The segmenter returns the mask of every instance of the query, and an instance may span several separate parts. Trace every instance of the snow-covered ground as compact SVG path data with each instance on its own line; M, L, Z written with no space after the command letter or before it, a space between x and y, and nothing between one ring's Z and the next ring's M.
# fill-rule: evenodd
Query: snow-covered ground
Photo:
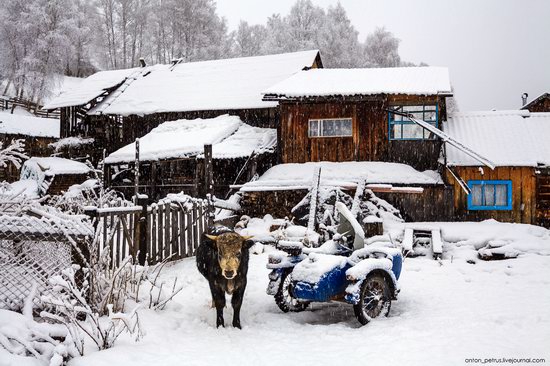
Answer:
M400 281L402 291L398 301L393 303L389 318L378 319L363 327L354 319L352 306L345 304L317 304L302 313L282 313L265 291L268 282L267 257L266 253L251 256L248 285L241 315L243 329L215 329L215 310L210 308L210 296L207 283L198 272L193 257L170 265L164 274L168 280L176 276L187 286L163 312L142 311L141 318L147 336L137 344L122 337L113 349L92 353L69 362L71 366L132 365L283 365L291 363L305 365L464 365L467 358L550 358L550 277L550 256L527 253L516 259L489 262L478 260L471 264L461 255L445 258L440 262L424 257L406 259ZM230 324L232 311L230 307L225 310L226 324Z

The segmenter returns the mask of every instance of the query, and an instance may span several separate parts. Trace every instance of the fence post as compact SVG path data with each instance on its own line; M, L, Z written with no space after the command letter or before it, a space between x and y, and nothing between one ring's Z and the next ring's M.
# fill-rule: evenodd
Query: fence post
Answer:
M135 173L134 180L134 191L135 189L134 196L134 204L138 205L139 187L139 179L140 171L139 173L140 157L140 153L139 138L136 138L135 143L135 156L134 175Z
M138 262L140 265L144 265L146 261L148 249L147 236L148 223L147 222L148 217L147 212L147 198L139 198L138 202L142 207L142 211L141 211L138 223L138 243L139 247Z

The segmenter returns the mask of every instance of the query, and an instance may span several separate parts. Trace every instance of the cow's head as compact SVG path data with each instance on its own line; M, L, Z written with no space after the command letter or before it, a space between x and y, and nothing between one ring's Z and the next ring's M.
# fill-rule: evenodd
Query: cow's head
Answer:
M214 242L218 253L218 260L223 276L227 279L233 279L237 274L243 251L248 250L254 242L250 240L251 236L242 236L234 232L227 232L216 236L212 235L205 235Z

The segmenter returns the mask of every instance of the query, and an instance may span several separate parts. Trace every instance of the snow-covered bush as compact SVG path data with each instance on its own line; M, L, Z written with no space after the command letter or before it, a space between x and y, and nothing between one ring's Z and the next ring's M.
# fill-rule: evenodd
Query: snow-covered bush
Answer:
M99 350L111 348L122 332L129 332L137 341L142 335L136 306L129 314L113 311L113 304L106 304L108 319L103 319L101 314L94 309L94 305L88 301L89 282L85 280L78 284L76 274L81 268L75 265L64 270L61 275L50 278L51 290L40 298L43 303L51 306L54 311L41 311L41 317L53 322L65 325L76 348L80 354L84 355L84 334L90 338Z
M24 139L16 139L11 142L8 146L4 147L4 142L0 141L0 168L6 167L10 163L19 169L23 160L28 159L28 156L24 152Z

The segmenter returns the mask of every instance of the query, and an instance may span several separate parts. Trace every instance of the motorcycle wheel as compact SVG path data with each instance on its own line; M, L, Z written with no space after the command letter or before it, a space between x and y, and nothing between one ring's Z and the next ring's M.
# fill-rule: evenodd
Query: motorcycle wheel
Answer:
M390 288L384 276L380 274L375 273L367 276L361 285L359 302L354 307L355 316L362 325L366 325L371 320L381 315L388 316L391 306L391 293Z
M278 290L275 296L275 301L280 310L284 312L300 312L305 310L308 306L310 302L303 302L298 300L293 297L291 291L292 281L292 277L291 270L283 272Z

